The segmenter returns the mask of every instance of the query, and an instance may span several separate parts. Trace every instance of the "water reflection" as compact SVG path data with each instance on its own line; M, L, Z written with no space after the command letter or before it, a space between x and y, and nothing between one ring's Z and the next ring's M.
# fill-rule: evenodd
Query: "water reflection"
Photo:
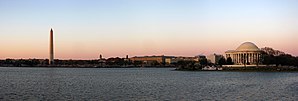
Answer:
M0 68L0 74L1 78L0 87L0 100L212 100L292 100L298 100L298 82L297 73L265 72L194 72L176 71L166 68L130 68L128 69L114 68L35 68Z

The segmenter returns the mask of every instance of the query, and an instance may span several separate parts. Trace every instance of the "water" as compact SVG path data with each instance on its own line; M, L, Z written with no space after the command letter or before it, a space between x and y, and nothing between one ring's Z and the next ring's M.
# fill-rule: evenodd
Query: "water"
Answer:
M222 72L207 72L174 71L170 68L90 68L12 68L0 67L0 100L81 100L298 100L298 73L292 72Z

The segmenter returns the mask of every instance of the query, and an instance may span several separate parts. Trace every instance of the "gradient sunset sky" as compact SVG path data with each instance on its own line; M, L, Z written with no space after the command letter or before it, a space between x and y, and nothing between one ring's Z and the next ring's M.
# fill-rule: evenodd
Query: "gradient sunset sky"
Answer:
M267 46L297 56L298 54L298 0L0 0L0 58L48 58L49 54L49 31L53 27L55 40L55 58L62 59L97 59L101 53L104 57L125 57L125 55L133 56L152 55L194 56L201 54L208 55L213 53L224 54L225 51L236 49L241 43L249 41L254 43L260 48Z

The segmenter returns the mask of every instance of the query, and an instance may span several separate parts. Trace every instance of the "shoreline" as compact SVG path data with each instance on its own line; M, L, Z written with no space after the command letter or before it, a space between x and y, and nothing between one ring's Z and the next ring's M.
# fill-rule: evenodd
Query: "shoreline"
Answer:
M173 68L173 69L177 67L162 66L156 66L148 67L134 66L123 67L119 66L104 67L96 67L88 66L84 67L76 66L0 66L0 68Z
M296 67L273 67L269 66L263 67L219 67L223 69L221 70L211 70L193 69L189 69L185 68L183 69L171 66L149 66L145 67L139 66L131 66L123 67L119 66L103 67L92 67L88 66L84 67L77 66L21 66L17 67L11 66L0 66L0 68L124 68L122 69L129 68L170 68L174 69L171 71L185 71L202 72L206 71L221 72L298 72L298 68Z
M268 66L264 67L219 67L223 69L221 70L206 70L194 69L196 70L192 69L188 69L186 68L182 69L176 68L175 71L216 71L231 72L298 72L298 68L296 67L275 67Z

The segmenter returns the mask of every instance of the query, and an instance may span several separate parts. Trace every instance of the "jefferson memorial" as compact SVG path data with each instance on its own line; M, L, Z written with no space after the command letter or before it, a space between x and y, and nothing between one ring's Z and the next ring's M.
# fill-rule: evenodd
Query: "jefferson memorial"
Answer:
M254 43L250 42L246 42L242 44L235 50L229 50L225 52L226 56L226 58L231 58L235 66L236 65L243 65L244 63L248 65L255 65L260 63L260 57L262 56L262 52Z

